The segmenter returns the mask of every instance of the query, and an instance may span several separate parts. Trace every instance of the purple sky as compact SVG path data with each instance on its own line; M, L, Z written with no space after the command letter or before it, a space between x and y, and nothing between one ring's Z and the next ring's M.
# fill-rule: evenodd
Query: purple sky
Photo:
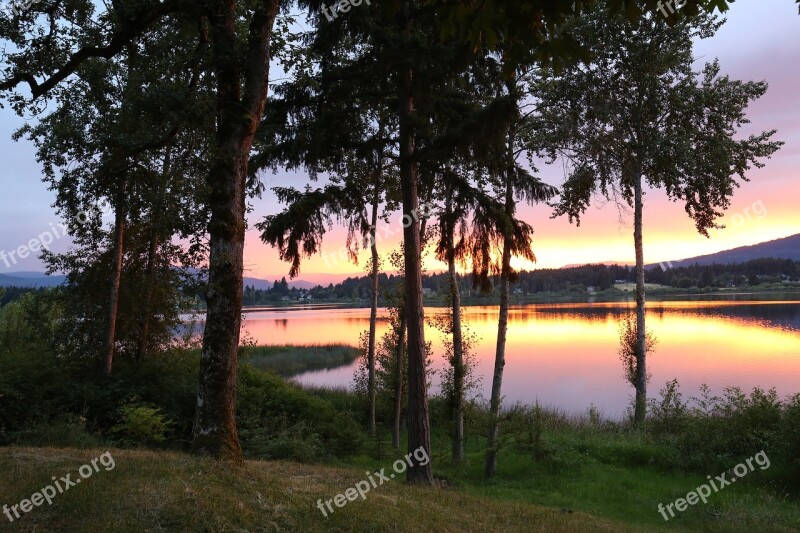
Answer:
M751 107L752 131L777 128L778 138L787 144L762 170L751 173L752 181L737 191L730 213L729 229L713 233L710 240L698 236L679 205L666 202L657 192L648 196L646 236L648 262L678 259L785 236L800 232L800 182L797 178L800 167L800 19L794 0L737 0L728 16L728 22L713 39L698 43L695 54L703 63L720 58L723 72L737 79L769 81L768 95ZM40 167L35 160L34 147L27 141L13 142L10 135L24 122L7 108L0 110L0 150L4 156L0 179L0 251L11 252L59 222L51 206L54 196L40 180ZM539 237L536 250L540 266L555 267L567 264L614 260L627 261L633 259L629 224L621 224L613 205L602 209L592 208L582 228L571 227L566 220L550 220L547 208L523 209L523 218L534 225ZM273 278L285 274L289 269L280 263L275 252L259 242L255 230L248 231L246 258L249 274ZM320 258L313 258L306 265L300 278L324 280L322 273L360 272L357 266L342 264L331 270ZM0 259L0 273L44 269L35 253L8 266ZM264 199L256 201L252 221L277 210L271 193L267 192ZM547 181L557 185L563 179L560 166L541 169ZM326 249L334 251L344 244L344 235L336 232L326 243ZM287 184L289 177L268 175L263 178L267 187ZM50 249L63 251L69 244L67 238L56 240ZM304 183L293 178L297 187Z

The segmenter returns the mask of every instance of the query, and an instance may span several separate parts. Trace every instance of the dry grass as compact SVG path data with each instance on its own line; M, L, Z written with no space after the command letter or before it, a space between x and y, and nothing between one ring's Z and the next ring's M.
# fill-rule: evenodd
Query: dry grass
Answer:
M0 531L70 531L93 532L126 531L329 531L548 531L626 531L627 527L587 515L521 503L512 503L465 495L451 489L410 487L394 481L372 490L365 501L355 500L325 519L316 506L317 499L331 499L366 476L362 471L284 462L249 462L242 468L178 453L145 451L111 450L116 466L111 472L104 469L54 499L53 505L38 507L13 524L0 514ZM105 451L20 448L0 448L0 493L3 504L13 505L51 483L51 477L77 471L79 467Z

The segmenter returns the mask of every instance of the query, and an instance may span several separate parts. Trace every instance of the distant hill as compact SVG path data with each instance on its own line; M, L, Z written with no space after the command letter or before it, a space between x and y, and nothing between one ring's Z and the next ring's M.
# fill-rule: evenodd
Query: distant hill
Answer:
M50 287L54 287L62 284L66 278L60 275L48 276L43 273L37 272L11 272L13 273L0 274L0 287L8 287L10 286L31 288Z
M630 262L618 261L607 261L603 262L591 263L591 265L617 266L635 266L635 263ZM564 270L573 269L588 266L584 263L575 263L571 264L565 265L559 268Z
M713 264L723 264L742 263L753 260L765 258L788 259L800 262L800 233L789 237L733 249L712 254L679 260L670 261L672 267L687 266L698 264L702 266ZM647 267L659 266L656 263Z

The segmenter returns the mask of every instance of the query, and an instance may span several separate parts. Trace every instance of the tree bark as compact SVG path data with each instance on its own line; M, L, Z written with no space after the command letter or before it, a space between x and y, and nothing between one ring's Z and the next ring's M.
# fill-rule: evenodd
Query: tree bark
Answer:
M149 244L146 272L145 306L144 306L142 327L140 333L140 337L137 344L136 360L139 362L143 361L145 354L149 348L149 333L152 314L152 305L154 296L156 255L158 250L159 242L156 229L154 227Z
M105 375L111 375L116 341L116 325L119 302L119 296L124 250L124 238L126 215L124 204L125 184L115 207L115 222L113 268L111 283L109 303L109 311L106 335L104 369Z
M494 362L494 373L492 377L492 395L489 406L489 435L486 447L486 461L484 467L484 472L487 478L493 477L497 472L497 454L500 436L500 414L501 394L503 383L503 369L506 364L506 337L508 330L508 317L509 283L511 276L511 242L513 236L510 225L514 217L515 208L514 197L514 175L516 163L514 156L515 135L513 131L508 134L508 174L506 178L505 211L506 220L504 220L502 265L500 269L500 316L497 322L497 343ZM509 85L509 93L513 95L515 86Z
M243 63L240 57L236 0L223 0L212 3L210 17L212 50L217 88L217 132L216 151L208 177L210 216L209 229L210 240L209 277L207 291L207 317L204 332L192 449L195 454L208 455L238 463L243 462L236 424L236 383L243 289L243 255L245 228L245 192L250 150L255 133L264 111L269 77L270 37L279 6L278 0L258 4L250 22L246 56Z
M151 218L151 235L149 245L146 272L145 304L140 335L137 345L136 360L142 362L149 347L149 335L155 284L156 259L158 251L159 241L160 200L162 187L158 187L158 192L151 208L153 212ZM168 180L171 167L171 147L168 147L165 153L162 171L162 177L164 181Z
M453 372L453 393L454 423L452 456L453 462L459 464L465 461L464 443L464 388L465 370L463 354L463 342L461 320L461 309L460 292L456 270L456 257L454 240L455 222L452 217L452 193L447 199L446 225L447 233L447 250L448 272L452 316Z
M406 330L406 318L405 309L400 309L398 313L400 322L398 327L397 348L395 372L394 409L392 441L393 448L400 449L400 438L402 415L403 381L403 372Z
M646 310L645 275L643 251L643 197L641 171L634 178L634 237L636 261L636 294L635 298L636 304L637 324L636 361L636 374L634 424L639 428L644 424L646 417L647 386L646 353L647 348L646 335Z
M400 71L400 172L404 218L404 246L407 326L408 330L408 448L410 453L421 448L431 458L429 413L426 376L426 348L424 334L424 311L422 295L422 278L418 172L415 159L415 136L412 125L415 111L413 66L407 65ZM407 482L413 484L433 484L431 461L424 465L415 462L407 469ZM406 38L410 40L412 27L410 14L411 10L411 0L405 0L402 17Z
M375 358L377 318L379 257L376 240L376 231L380 198L380 168L375 183L371 219L371 233L370 237L371 259L371 301L368 355L368 378L369 412L369 432L371 436L375 436L377 431L376 424L376 363Z
M509 301L509 286L511 271L511 244L512 235L507 225L504 233L504 242L500 281L500 302L497 343L490 404L490 424L485 461L485 476L491 478L496 474L499 439L499 418L500 414L502 381L505 362L505 352L507 332ZM505 200L505 214L508 219L504 223L508 225L514 215L514 193L512 175L507 177ZM513 172L513 154L509 169L509 173ZM513 148L513 141L508 145Z

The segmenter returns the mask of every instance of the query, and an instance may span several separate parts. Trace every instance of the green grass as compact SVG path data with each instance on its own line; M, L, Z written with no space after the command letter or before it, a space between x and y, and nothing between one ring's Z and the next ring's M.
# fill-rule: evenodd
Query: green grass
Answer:
M780 493L768 487L767 472L757 469L734 486L727 487L710 497L707 505L699 503L666 522L658 511L658 503L669 504L708 481L705 475L666 470L659 465L660 457L670 451L638 440L635 436L590 436L573 431L561 433L544 433L543 440L547 455L543 459L511 449L501 450L497 477L489 482L483 476L483 453L478 441L474 442L465 467L457 468L448 465L445 440L440 441L438 468L452 485L468 494L508 501L525 502L588 513L629 524L645 530L684 531L800 531L800 508L796 499L783 498ZM722 472L710 471L706 474L718 475Z
M245 347L242 354L242 361L249 364L258 369L273 372L285 377L289 377L310 371L331 369L352 364L359 356L358 349L349 345L332 344L328 345L315 345L297 346L293 345Z
M0 514L0 531L75 531L90 532L191 531L374 531L511 532L634 531L621 524L577 512L572 513L524 502L502 501L453 489L409 487L398 481L391 481L371 490L365 500L357 499L325 518L317 507L317 500L329 500L367 477L363 469L303 465L298 463L249 461L240 467L178 453L111 449L116 467L108 472L101 466L99 471L54 499L52 506L37 507L13 524ZM50 484L52 475L63 476L107 451L34 448L0 448L0 493L5 503L13 505Z
M666 506L707 482L707 475L717 476L724 471L710 466L693 472L685 467L685 461L671 444L620 426L603 422L592 424L586 417L568 417L546 412L539 440L525 429L507 421L501 427L501 446L496 477L490 480L484 477L484 439L480 420L474 419L467 443L467 464L452 466L449 438L441 423L433 424L432 441L434 476L445 480L449 487L465 494L500 501L541 505L567 513L580 512L611 520L638 531L800 532L800 503L796 492L785 488L780 479L785 473L775 461L768 470L755 469L737 483L712 494L706 504L698 503L665 522L658 510L659 503ZM373 469L381 463L373 458L379 449L385 458L393 458L386 432L373 442L372 456L343 459L340 463ZM742 456L735 461L743 461L751 456Z

